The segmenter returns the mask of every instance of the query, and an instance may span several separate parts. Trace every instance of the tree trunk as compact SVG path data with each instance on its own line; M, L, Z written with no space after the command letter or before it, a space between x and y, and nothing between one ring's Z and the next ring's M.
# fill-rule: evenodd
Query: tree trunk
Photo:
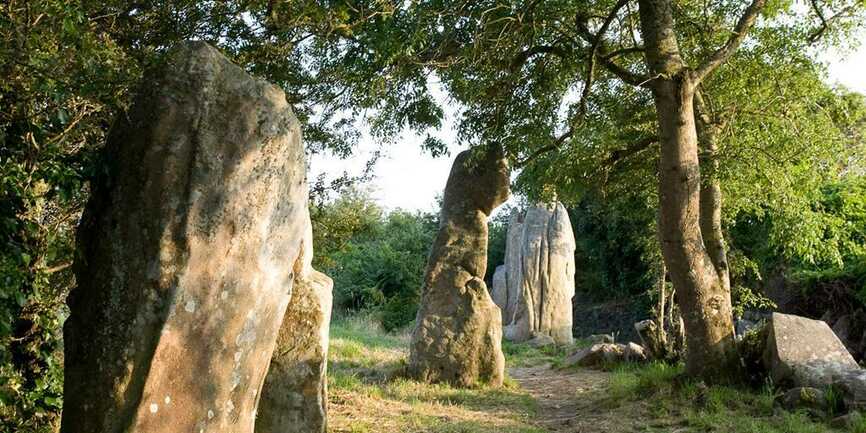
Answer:
M719 163L716 157L718 138L723 124L710 114L699 91L695 96L695 115L698 139L701 152L701 167L710 167L711 173L702 181L700 193L700 222L702 235L708 252L724 289L730 293L730 282L729 269L726 252L726 248L722 231L721 216L722 194L719 180L717 175Z
M686 372L690 375L710 380L729 375L736 364L736 355L730 293L726 291L704 244L700 223L700 177L697 134L693 106L695 84L691 72L683 65L675 35L670 0L640 0L639 5L646 60L653 78L650 84L653 94L658 118L661 149L659 172L660 218L659 225L663 256L678 296L677 300L684 320L687 343L686 360Z

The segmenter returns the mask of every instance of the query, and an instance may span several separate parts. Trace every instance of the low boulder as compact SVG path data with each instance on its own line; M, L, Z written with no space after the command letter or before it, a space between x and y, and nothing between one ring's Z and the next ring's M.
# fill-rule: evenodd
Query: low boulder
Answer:
M820 389L811 387L795 387L780 395L776 398L775 403L790 411L799 410L804 410L813 415L820 416L825 415L830 408L826 392Z
M586 338L593 344L604 343L615 343L615 338L613 334L593 334Z
M784 386L824 388L833 384L839 376L851 371L860 371L858 365L842 343L825 322L792 315L773 313L768 329L767 343L764 354L764 362L774 383Z
M580 349L571 355L564 361L563 365L567 367L573 366L594 367L607 365L624 362L645 362L648 358L646 351L643 347L635 343L622 344L612 343L598 343L586 348Z
M662 358L666 351L666 343L663 339L663 335L660 331L659 326L656 321L649 319L634 323L634 328L640 339L643 346L647 348L649 353L656 358Z
M526 343L532 347L538 348L555 345L556 343L554 339L550 336L546 334L538 334Z

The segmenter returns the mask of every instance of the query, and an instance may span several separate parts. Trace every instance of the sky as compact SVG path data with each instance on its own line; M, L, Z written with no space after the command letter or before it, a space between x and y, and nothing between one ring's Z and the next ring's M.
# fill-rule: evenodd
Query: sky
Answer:
M327 154L314 156L310 162L310 179L324 172L330 179L346 170L350 174L359 174L373 152L381 147L382 155L374 169L375 177L368 185L375 201L387 209L437 211L436 199L444 188L453 159L463 148L456 145L457 141L454 130L454 119L447 110L448 104L444 103L446 110L446 118L442 128L434 134L449 145L450 154L435 159L421 149L423 138L407 132L392 144L382 147L364 130L355 156L344 161ZM818 56L829 65L829 79L832 84L838 84L862 93L866 93L866 35L862 35L860 47L849 53L832 52ZM432 90L441 102L446 102L446 96L432 83Z

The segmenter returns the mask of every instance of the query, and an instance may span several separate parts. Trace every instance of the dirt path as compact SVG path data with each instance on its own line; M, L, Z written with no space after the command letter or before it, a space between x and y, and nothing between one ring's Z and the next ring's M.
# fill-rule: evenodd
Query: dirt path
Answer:
M629 411L627 407L612 408L609 404L605 404L605 390L608 385L609 373L593 369L565 370L553 369L548 365L528 367L517 367L509 369L510 376L535 398L538 403L538 412L535 424L551 432L585 433L632 432L634 427L623 418L623 410Z

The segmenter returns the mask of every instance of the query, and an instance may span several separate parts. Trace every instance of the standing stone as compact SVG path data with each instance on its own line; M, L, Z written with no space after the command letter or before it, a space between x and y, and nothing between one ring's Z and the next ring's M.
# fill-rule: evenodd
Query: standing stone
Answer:
M120 116L109 137L106 149L108 169L96 180L79 228L75 271L78 284L68 299L71 314L65 325L65 376L62 433L133 432L137 433L204 432L252 433L260 392L296 277L303 281L308 271L309 227L304 155L299 124L279 87L254 78L203 42L188 42L174 49L161 67L148 75L130 112Z
M507 284L506 269L504 265L496 266L492 280L491 295L492 299L496 305L500 306L501 314L504 322L506 313L505 306L507 303L508 294L507 289Z
M505 303L497 304L506 312L504 333L507 339L515 341L525 341L543 336L550 336L556 344L569 344L573 343L572 328L572 298L575 292L574 280L575 266L574 257L575 241L566 208L559 202L554 204L533 206L523 214L517 213L513 214L509 225L507 237L505 270L508 296Z
M508 325L514 322L519 303L522 297L523 280L522 248L524 240L524 213L516 209L512 211L507 230L505 261L507 290L506 304L499 304L505 313L504 313L503 325Z
M502 385L504 372L504 357L501 350L501 320L499 308L492 301L484 282L488 236L487 218L493 210L507 199L509 194L509 179L507 163L498 151L488 151L475 159L469 150L459 154L455 160L446 185L440 217L439 231L432 247L426 270L421 302L411 342L408 373L417 379L429 382L446 382L459 386L473 386L481 384Z
M285 315L264 385L255 427L255 433L286 433L317 432L322 433L326 432L327 398L326 371L333 283L331 278L314 270L305 277L296 281L291 301Z

